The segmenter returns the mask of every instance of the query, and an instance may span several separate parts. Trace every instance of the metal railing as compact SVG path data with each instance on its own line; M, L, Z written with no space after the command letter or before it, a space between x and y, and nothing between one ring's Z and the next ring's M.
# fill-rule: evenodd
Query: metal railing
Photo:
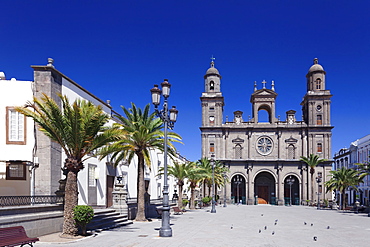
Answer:
M27 205L44 204L64 204L64 196L50 195L42 195L40 196L0 196L0 205L1 207L8 206L23 206Z

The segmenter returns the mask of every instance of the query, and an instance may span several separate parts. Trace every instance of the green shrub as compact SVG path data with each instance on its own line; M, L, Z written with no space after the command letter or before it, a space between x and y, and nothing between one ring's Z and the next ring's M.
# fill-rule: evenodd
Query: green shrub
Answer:
M182 204L185 208L189 202L190 201L186 199L182 199Z
M91 206L83 205L78 205L73 208L74 213L74 219L76 223L76 224L80 226L82 230L82 234L85 235L86 235L86 225L92 220L94 216L94 212L92 207Z
M208 204L210 201L211 203L212 197L208 196L203 198L202 197L202 201L204 204Z

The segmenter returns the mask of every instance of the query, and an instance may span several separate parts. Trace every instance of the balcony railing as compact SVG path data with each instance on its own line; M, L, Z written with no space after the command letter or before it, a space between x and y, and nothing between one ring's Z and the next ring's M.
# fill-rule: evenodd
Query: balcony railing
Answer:
M50 195L44 195L40 196L0 196L0 205L1 207L10 206L22 206L40 204L64 204L64 196Z

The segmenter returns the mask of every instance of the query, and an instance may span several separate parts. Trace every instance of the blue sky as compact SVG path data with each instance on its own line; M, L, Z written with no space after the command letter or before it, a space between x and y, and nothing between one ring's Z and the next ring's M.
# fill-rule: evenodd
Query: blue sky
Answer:
M109 100L117 112L122 113L120 106L129 107L131 101L141 108L150 102L150 88L168 78L172 88L169 104L178 106L179 115L175 131L182 135L184 144L178 147L179 152L192 161L201 158L200 141L201 107L199 98L204 89L203 77L209 66L211 55L216 58L215 65L222 76L221 88L225 99L224 117L231 117L236 109L243 111L245 120L251 113L250 95L253 91L254 81L261 82L274 80L277 94L276 115L285 116L286 111L292 109L297 111L297 119L301 119L301 101L306 91L306 74L316 56L327 73L326 86L332 93L333 153L344 147L348 147L350 142L369 134L369 103L368 96L370 89L370 1L336 1L332 0L310 1L238 1L234 0L224 1L140 1L16 1L2 1L0 17L0 71L4 71L7 77L28 80L34 79L30 65L46 65L48 56L53 58L57 69L103 100Z

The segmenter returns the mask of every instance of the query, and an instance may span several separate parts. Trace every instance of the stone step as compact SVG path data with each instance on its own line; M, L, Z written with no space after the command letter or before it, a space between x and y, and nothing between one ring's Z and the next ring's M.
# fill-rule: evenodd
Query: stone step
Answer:
M128 220L128 215L126 215L120 214L113 209L95 209L94 212L94 217L91 222L87 225L87 230L90 231L94 231L99 232L103 230L109 229L122 226L124 225L133 224L131 223L133 222Z

